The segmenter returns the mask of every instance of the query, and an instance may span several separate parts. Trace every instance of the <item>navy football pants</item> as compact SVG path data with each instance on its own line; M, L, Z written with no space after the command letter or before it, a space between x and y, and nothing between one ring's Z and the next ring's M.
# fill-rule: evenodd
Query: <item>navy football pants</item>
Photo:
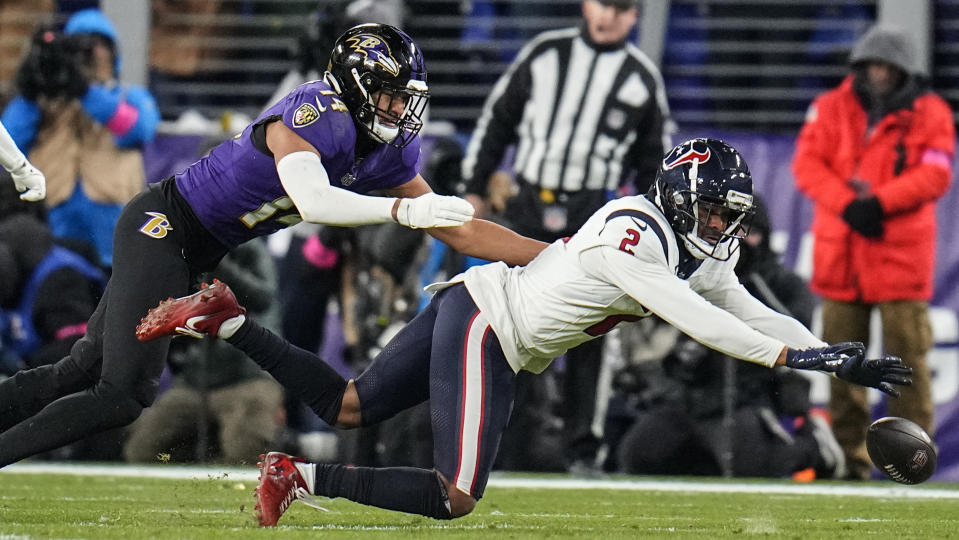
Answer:
M484 315L476 306L464 285L458 284L437 294L427 308L416 317L394 338L355 382L362 409L363 424L368 425L382 421L409 407L428 400L430 404L435 468L460 490L476 499L481 499L495 460L501 437L509 419L513 400L515 375L505 358L498 340Z

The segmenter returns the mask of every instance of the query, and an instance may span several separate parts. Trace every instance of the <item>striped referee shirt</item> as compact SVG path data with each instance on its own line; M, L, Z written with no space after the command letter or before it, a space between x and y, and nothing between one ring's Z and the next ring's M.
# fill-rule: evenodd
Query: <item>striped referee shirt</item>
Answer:
M584 190L614 190L635 177L641 189L651 183L663 154L671 147L669 111L661 75L651 60L630 42L604 46L594 44L583 26L541 33L528 43L495 85L485 104L463 161L463 174L467 192L486 195L489 176L499 167L508 146L517 144L513 169L518 181L560 192L576 192Z

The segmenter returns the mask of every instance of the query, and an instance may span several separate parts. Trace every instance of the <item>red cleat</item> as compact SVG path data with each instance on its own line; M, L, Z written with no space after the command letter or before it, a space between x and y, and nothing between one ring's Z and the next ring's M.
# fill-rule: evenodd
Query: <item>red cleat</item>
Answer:
M261 461L257 463L260 468L259 484L254 491L256 502L255 509L260 526L274 526L293 501L298 500L317 509L325 510L315 504L311 495L313 482L315 477L315 465L301 458L278 452L271 452L260 456Z
M214 280L212 285L202 284L202 289L194 294L175 299L168 299L161 302L157 307L150 310L137 327L136 334L139 341L147 341L176 334L202 338L204 334L216 336L223 322L229 319L246 313L246 309L238 304L236 297L229 287L218 280Z

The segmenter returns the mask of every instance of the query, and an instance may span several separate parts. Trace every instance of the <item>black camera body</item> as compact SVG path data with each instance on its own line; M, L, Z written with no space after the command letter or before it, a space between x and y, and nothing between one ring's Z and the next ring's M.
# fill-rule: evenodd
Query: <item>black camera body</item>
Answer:
M74 99L82 97L87 91L89 84L88 73L93 61L94 36L87 34L64 34L58 31L42 28L34 34L29 52L19 67L16 80L19 91L26 98L35 101L38 97Z

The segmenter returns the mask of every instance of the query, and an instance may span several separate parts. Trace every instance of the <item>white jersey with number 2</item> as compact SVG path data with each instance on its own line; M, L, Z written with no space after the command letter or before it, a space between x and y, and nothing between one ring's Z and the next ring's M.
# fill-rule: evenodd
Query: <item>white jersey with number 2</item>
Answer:
M513 370L540 373L556 357L579 344L609 331L618 323L655 314L702 344L733 357L772 367L784 346L799 348L825 346L799 322L767 307L745 290L734 273L738 250L727 262L708 258L685 279L679 278L682 247L662 212L644 196L630 196L611 201L597 211L574 236L554 242L525 267L507 267L503 262L470 268L450 281L429 286L431 292L462 281L489 321Z

